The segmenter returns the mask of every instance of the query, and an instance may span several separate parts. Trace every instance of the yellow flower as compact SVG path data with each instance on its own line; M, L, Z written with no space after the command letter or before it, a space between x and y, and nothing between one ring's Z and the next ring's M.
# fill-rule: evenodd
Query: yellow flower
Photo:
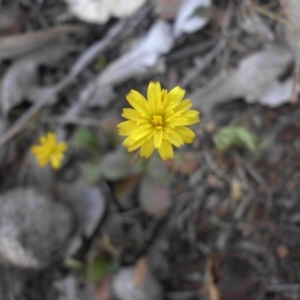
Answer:
M40 140L40 144L42 145L38 145L31 147L31 152L36 156L39 166L44 166L50 163L51 165L54 169L58 169L60 168L62 164L62 160L64 156L64 153L67 149L67 144L63 142L59 143L57 143L57 138L55 133L51 132L50 132L46 135L41 137Z
M186 126L198 123L200 120L198 111L194 110L189 110L193 104L188 98L182 101L185 91L178 86L169 91L162 89L159 82L150 82L147 94L148 101L138 92L132 89L126 97L129 103L134 108L125 108L122 115L127 121L121 122L118 126L119 134L123 136L127 136L123 143L129 152L137 149L141 146L140 153L141 157L149 158L155 149L157 149L162 159L166 161L173 158L173 145L179 147L185 143L192 143L195 136L194 132Z

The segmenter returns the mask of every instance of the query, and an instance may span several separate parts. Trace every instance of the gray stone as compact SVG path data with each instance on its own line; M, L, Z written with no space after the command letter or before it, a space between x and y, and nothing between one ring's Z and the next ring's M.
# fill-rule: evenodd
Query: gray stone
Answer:
M56 201L49 196L44 194L38 190L33 188L18 188L0 195L0 256L5 262L17 267L38 269L51 262L54 257L62 250L71 234L73 227L73 219L70 211L68 207Z

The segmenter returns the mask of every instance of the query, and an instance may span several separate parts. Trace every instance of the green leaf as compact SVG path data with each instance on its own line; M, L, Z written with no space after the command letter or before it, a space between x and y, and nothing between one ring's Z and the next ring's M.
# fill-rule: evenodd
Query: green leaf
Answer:
M141 164L138 162L134 164L131 163L133 155L130 153L125 152L123 148L121 148L113 152L107 153L104 156L102 162L101 160L100 169L102 174L107 180L116 181L124 178L130 175L135 174L139 174L142 172L141 168Z
M86 150L95 151L99 150L100 146L100 144L95 134L91 131L87 129L78 129L75 133L74 142L75 146Z
M96 62L94 66L94 68L96 71L100 71L101 70L105 67L106 63L106 59L105 56L100 56Z
M217 148L222 151L227 151L232 148L236 147L245 149L253 153L253 154L257 154L263 146L264 142L262 138L259 137L249 130L246 126L238 125L230 125L223 128L217 133L213 136L213 140Z
M87 267L86 274L87 279L91 281L96 283L101 281L109 271L109 266L110 262L108 257L106 256L100 256L102 257L97 257L91 260L88 265Z
M99 155L95 155L94 157L86 162L84 166L84 171L87 182L92 185L96 183L98 180L101 173L100 164L101 160L101 156Z
M86 270L86 278L91 281L95 283L97 283L101 281L110 271L112 271L116 270L119 266L118 260L114 257L111 256L107 254L104 254L99 257L94 257L88 264Z

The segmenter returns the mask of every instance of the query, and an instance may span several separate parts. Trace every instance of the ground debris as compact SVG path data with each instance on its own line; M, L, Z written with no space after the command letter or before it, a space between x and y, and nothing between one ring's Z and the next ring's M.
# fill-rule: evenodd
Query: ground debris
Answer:
M293 300L299 298L300 191L299 54L299 4L297 0L216 1L192 0L119 1L99 0L38 1L18 0L11 4L4 0L0 4L0 74L1 99L0 140L0 299L45 300L63 299L82 300L132 299L211 300L244 299ZM140 157L138 151L127 153L117 129L129 90L137 90L146 95L149 81L161 83L162 88L169 90L177 86L184 89L194 108L201 111L202 121L191 128L196 135L192 142L174 150L174 159L165 163L154 155L150 161ZM50 130L69 145L60 170L41 168L31 154L30 147ZM87 8L107 4L110 11L102 9L102 20L98 11ZM136 115L143 123L143 117L136 110Z

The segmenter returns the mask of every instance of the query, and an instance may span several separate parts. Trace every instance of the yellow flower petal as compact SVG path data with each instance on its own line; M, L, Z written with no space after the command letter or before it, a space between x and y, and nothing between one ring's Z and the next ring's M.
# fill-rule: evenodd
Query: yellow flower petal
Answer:
M64 157L64 153L67 149L67 145L65 142L57 143L57 138L55 133L50 132L46 134L47 135L41 137L40 140L41 145L34 146L30 149L32 154L36 156L38 164L38 165L42 167L50 163L53 168L56 169L60 168L62 164L61 162Z
M137 141L133 139L132 136L128 135L130 136L127 136L125 140L123 141L123 145L127 148L136 142Z
M127 100L134 109L135 109L141 113L148 114L147 102L143 95L142 95L138 92L134 90L131 90L129 94L126 96Z
M59 169L61 167L61 163L59 158L55 156L52 156L50 160L51 164L54 169Z
M48 164L49 162L49 157L42 157L44 158L39 157L37 161L39 166L43 167L44 166Z
M163 133L162 128L158 128L160 129L155 129L154 132L154 142L155 148L160 148L162 141L162 137Z
M127 95L127 99L133 108L127 108L123 110L122 116L128 120L120 123L118 126L120 136L121 135L127 136L123 143L129 152L140 148L140 156L148 158L156 148L163 160L165 160L173 158L173 145L179 147L185 143L191 143L195 137L194 132L185 126L199 122L199 112L195 110L190 110L192 103L189 99L182 100L186 91L177 86L168 93L167 91L162 89L159 82L150 82L147 91L147 100L139 93L133 90Z
M189 128L182 126L180 127L176 127L176 132L182 139L184 143L192 143L195 137L195 133Z
M188 118L195 117L195 116L199 117L200 113L198 111L194 110L190 110L188 111L187 111L183 113L182 112L182 117L186 117Z
M46 136L43 136L40 138L40 142L42 145L45 144L46 140L47 142L47 137Z
M164 109L165 109L169 106L173 107L180 102L183 98L185 94L185 90L182 89L178 86L177 86L170 91L167 96L167 100L164 103Z
M179 147L183 144L183 141L179 134L176 133L176 131L170 128L167 128L165 131L165 138L171 142L174 146Z
M154 82L150 82L148 87L147 94L148 102L149 106L149 110L154 113L155 111L156 92L156 84Z
M117 126L119 130L119 134L123 136L125 136L129 135L135 130L137 126L137 122L133 121L129 120L131 121L126 121L122 122Z
M146 139L142 146L141 147L140 153L141 157L149 158L152 154L155 148L154 145L153 138L149 138L151 139Z
M152 135L153 129L149 124L142 125L138 126L135 127L138 128L133 131L132 132L132 137L137 140L138 140L148 135L148 136Z
M159 153L161 157L164 161L171 159L173 159L173 148L171 144L168 140L164 139L163 138L161 146L158 150Z
M130 120L137 121L141 118L141 113L134 109L128 108L124 108L126 109L123 109L122 117L123 117Z
M61 152L65 151L66 149L67 151L67 147L68 147L66 143L64 142L59 143L56 147L56 151Z
M188 118L180 117L176 117L178 118L172 118L168 123L167 121L167 125L170 127L183 126L189 125L189 120Z
M142 139L135 141L127 148L127 151L130 152L135 150L142 146L144 144L145 138L142 138Z
M188 123L185 125L192 125L198 123L200 121L199 112L195 110L191 110L187 111L183 113L182 112L182 117L184 117L188 118Z
M159 103L157 109L155 113L157 115L163 115L163 103L167 100L167 96L168 94L167 90L163 90L165 89L161 90L160 102Z
M183 101L178 104L174 109L174 113L178 113L177 114L185 112L189 109L192 105L191 101L188 99L187 99Z
M162 107L161 97L162 93L161 86L159 82L156 82L155 87L155 114L157 114L160 107L161 109Z
M44 152L44 148L41 146L32 146L30 150L32 151L30 152L37 155L39 154L43 152Z
M189 118L189 121L187 125L192 125L197 124L200 120L201 119L197 116L198 117L194 116L196 117Z
M55 145L56 143L56 134L52 133L54 132L49 132L47 135L47 139L49 144L51 144Z

